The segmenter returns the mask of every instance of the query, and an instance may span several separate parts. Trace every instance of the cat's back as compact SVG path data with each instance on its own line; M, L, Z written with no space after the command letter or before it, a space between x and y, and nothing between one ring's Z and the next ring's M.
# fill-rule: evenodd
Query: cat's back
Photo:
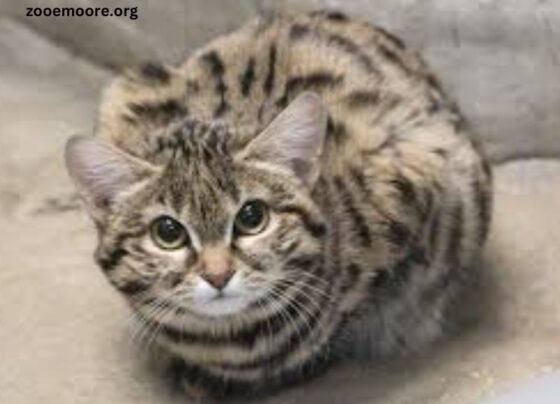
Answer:
M351 159L357 151L376 150L392 138L444 122L450 126L443 131L453 133L461 118L444 96L437 81L417 55L406 48L401 40L368 22L356 20L336 11L320 11L309 13L274 13L254 19L236 31L216 39L197 51L178 67L154 67L121 77L108 90L101 111L101 133L108 133L114 142L128 150L138 149L139 139L153 140L153 133L178 117L189 116L206 121L222 121L232 127L237 142L243 145L261 131L301 92L312 91L319 94L327 106L329 116L325 156L329 161Z
M427 124L433 119L441 120L441 114L447 114L451 120L456 119L437 82L414 52L409 51L399 39L367 22L356 20L336 11L322 11L310 13L276 13L256 19L231 34L216 39L190 57L179 69L187 88L186 97L189 113L207 120L222 120L235 127L241 139L254 137L298 94L304 91L313 91L321 95L329 110L329 126L327 152L335 148L339 155L341 150L348 150L350 156L355 149L374 149L383 143L393 132Z

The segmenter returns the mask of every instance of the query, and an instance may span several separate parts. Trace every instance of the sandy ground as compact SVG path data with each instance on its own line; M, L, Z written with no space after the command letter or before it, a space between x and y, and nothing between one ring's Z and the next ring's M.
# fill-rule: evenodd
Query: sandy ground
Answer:
M0 227L3 236L0 245L0 370L0 403L185 403L150 370L131 340L128 311L120 297L110 288L91 258L95 240L93 229L75 197L62 165L62 151L65 140L75 133L91 133L97 98L111 72L77 53L61 46L36 22L30 25L8 15L0 16ZM560 369L560 294L556 291L560 282L560 163L554 156L560 154L560 135L554 131L560 101L551 98L554 89L560 89L559 79L547 74L552 63L521 53L514 68L520 81L533 68L535 81L502 102L507 82L499 90L493 77L479 76L485 85L479 85L480 101L467 104L476 125L490 134L485 140L495 164L496 188L493 230L481 263L482 280L473 301L465 301L477 315L471 325L445 343L420 356L364 368L354 363L341 364L320 379L270 398L269 403L468 403L490 398L526 380ZM428 49L449 86L458 96L474 97L474 89L461 90L475 84L475 67L458 73L436 39ZM488 43L499 48L499 35L479 49L481 59L489 57ZM508 41L495 56L505 64L512 46ZM531 113L524 110L532 93L543 95L544 99L532 98ZM234 16L243 16L253 2L246 1ZM521 114L522 122L513 126L507 117ZM438 1L430 3L444 13L450 9ZM476 53L474 42L464 44L462 48ZM548 17L560 16L560 5ZM516 16L517 11L493 9ZM353 7L365 7L366 2L357 1ZM525 127L525 136L516 130Z

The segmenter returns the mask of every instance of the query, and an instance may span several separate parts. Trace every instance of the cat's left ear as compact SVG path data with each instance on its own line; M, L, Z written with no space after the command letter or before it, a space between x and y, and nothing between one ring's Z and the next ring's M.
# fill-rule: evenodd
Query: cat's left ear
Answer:
M119 194L141 180L155 173L155 168L147 163L136 158L95 137L85 136L75 136L68 141L65 154L66 165L71 178L78 189L79 194L86 205L88 211L95 222L103 222L109 207Z
M320 161L323 151L327 125L327 110L321 98L316 93L306 92L297 97L289 106L274 119L266 129L247 145L242 155L244 159L260 161L290 171L310 187L314 185L320 174Z

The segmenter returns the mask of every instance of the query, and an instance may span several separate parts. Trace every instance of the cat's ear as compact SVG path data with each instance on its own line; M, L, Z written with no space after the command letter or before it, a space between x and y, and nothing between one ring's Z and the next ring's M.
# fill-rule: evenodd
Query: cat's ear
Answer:
M65 156L67 169L92 218L97 222L102 221L107 209L118 193L133 185L153 172L148 165L94 137L88 136L74 136L67 142Z
M278 166L289 171L298 177L309 186L313 186L320 173L320 159L323 152L327 123L327 110L318 94L307 92L297 97L291 104L274 119L266 129L247 145L243 153L245 159L261 161Z

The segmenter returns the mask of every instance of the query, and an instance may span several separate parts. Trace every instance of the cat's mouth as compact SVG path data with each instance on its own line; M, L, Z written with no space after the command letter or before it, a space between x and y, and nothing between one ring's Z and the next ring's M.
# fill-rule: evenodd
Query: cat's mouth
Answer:
M249 302L247 298L239 295L225 292L217 292L215 295L207 299L203 302L198 302L194 305L193 309L201 314L207 315L212 317L216 317L230 315L238 313L242 311L249 306Z

